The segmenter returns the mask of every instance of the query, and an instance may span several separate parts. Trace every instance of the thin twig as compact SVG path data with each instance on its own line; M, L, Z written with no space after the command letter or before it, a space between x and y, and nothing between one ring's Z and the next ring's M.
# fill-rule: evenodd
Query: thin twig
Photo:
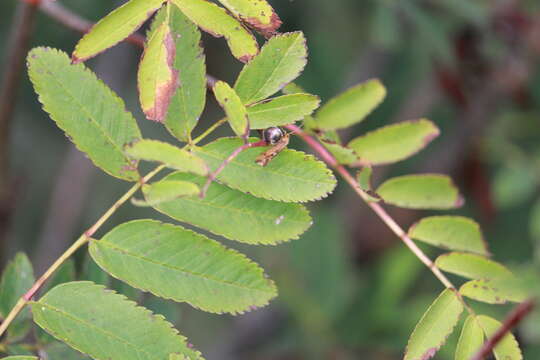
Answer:
M10 312L2 324L0 324L0 338L10 324L45 283L63 263L79 249L87 243L96 232L116 211L121 206L134 194L138 191L140 187L152 178L166 166L160 165L135 184L120 198L85 232L57 259L33 285L18 301L15 306Z
M470 360L482 360L489 355L501 340L514 328L534 309L535 305L535 299L529 299L515 307L513 311L509 315L498 330L486 341L482 347Z
M20 77L23 72L24 62L33 28L37 8L37 4L19 1L14 18L9 37L9 44L7 48L7 59L3 74L3 79L0 89L0 267L2 267L5 254L6 237L13 209L12 205L13 201L12 197L13 191L11 187L12 179L9 173L9 149L12 118L15 108L16 100L20 83Z
M208 175L207 181L201 191L200 196L202 198L204 198L208 189L211 184L216 178L225 168L229 163L233 160L242 152L250 148L256 147L267 146L267 143L264 141L259 141L257 142L244 144L233 151L220 165L216 170Z
M295 125L287 125L286 128L301 137L327 164L335 169L353 189L381 219L405 244L432 272L441 282L447 288L455 291L455 287L443 273L439 269L424 253L395 221L378 203L369 201L369 195L363 191L354 177L349 173L347 169L338 163L334 157L318 142L315 139ZM456 290L456 294L461 298Z

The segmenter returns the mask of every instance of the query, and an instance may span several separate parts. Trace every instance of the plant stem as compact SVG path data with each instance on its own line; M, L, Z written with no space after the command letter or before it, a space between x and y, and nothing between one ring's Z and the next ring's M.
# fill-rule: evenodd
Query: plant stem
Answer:
M268 144L264 141L259 141L257 142L244 144L233 151L220 165L216 170L208 175L207 181L201 191L200 196L203 199L208 189L211 184L216 178L225 168L229 163L233 160L242 152L247 149L255 147L265 146Z
M86 244L97 231L116 211L121 206L126 202L146 183L167 166L160 165L143 177L135 184L121 197L85 232L55 261L24 295L19 299L6 318L0 325L0 338L11 323L24 307L62 264L79 249ZM226 118L220 120L193 141L192 145L196 144L202 140L227 120Z
M211 133L216 130L216 129L222 125L227 122L227 118L222 118L216 122L205 131L199 136L193 140L192 145L199 143L199 142L205 138Z
M87 243L95 233L115 212L115 211L137 192L141 186L147 182L166 166L160 165L141 179L135 184L121 197L86 231L53 263L25 294L21 297L0 326L0 337L4 333L10 324L32 298L61 265L79 249Z
M347 169L338 163L334 157L318 142L315 139L295 125L287 125L286 128L298 135L330 166L334 168L354 190L391 230L394 234L400 238L413 253L418 258L424 263L446 288L454 290L461 300L461 297L452 283L412 240L406 233L384 209L377 203L369 201L370 196L363 191L355 178L349 173ZM467 307L469 311L471 309Z
M496 346L504 337L508 333L515 327L534 309L535 305L535 299L529 299L515 307L514 309L506 319L500 328L486 341L482 347L470 360L482 360L491 353Z

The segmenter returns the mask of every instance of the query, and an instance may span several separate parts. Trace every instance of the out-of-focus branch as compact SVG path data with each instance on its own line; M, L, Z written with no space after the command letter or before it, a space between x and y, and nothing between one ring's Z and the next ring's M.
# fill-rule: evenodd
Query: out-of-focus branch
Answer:
M503 323L501 327L486 341L481 349L473 356L471 360L482 360L489 355L501 340L514 328L534 309L535 303L534 299L530 299L518 305L509 315Z
M4 257L6 253L5 248L7 235L14 201L13 197L12 180L9 171L9 143L11 124L20 82L20 78L23 71L24 61L29 44L37 8L37 4L29 2L22 1L18 3L9 38L9 44L7 48L7 61L4 69L3 79L0 89L0 267L3 267Z
M79 32L86 33L93 25L93 23L83 18L61 5L58 1L45 0L40 3L39 9L44 13L66 27ZM139 34L132 34L125 40L128 42L140 47L144 47L144 37Z

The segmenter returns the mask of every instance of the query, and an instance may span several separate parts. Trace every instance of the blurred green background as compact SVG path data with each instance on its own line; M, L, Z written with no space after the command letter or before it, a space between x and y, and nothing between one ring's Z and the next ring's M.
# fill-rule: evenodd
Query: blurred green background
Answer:
M395 166L375 169L375 184L392 175L423 172L451 173L467 199L465 207L451 213L472 216L480 222L495 259L511 265L536 264L540 254L540 11L539 0L522 1L504 0L275 0L271 2L284 22L281 31L302 30L307 36L310 56L308 65L299 82L306 90L326 100L355 83L376 77L381 78L389 91L387 99L366 121L341 135L346 140L387 123L423 117L431 118L442 130L442 135L424 152ZM257 260L277 283L281 294L269 307L239 317L205 314L183 304L177 305L143 294L102 276L81 251L74 265L77 277L106 283L169 318L209 360L250 359L400 359L409 335L423 312L443 287L352 193L348 187L341 183L331 197L310 206L315 225L299 240L273 247L251 247L225 241ZM127 184L104 175L76 150L41 109L26 74L22 75L9 140L1 149L9 150L10 169L3 177L9 179L9 213L4 215L0 253L3 262L21 250L29 253L38 275L127 188ZM146 137L175 141L157 124L144 120L138 107L135 77L139 48L123 43L88 63L108 85L118 92L138 119ZM30 45L45 45L71 52L81 34L67 29L46 15L38 11ZM242 65L229 55L224 40L204 36L209 73L232 83ZM537 311L517 331L527 359L540 359L540 316ZM110 0L63 1L61 5L94 22L123 2ZM7 63L10 36L17 0L0 1L0 67ZM145 217L162 218L160 214L128 204L115 214L98 236L124 220ZM388 209L405 228L427 213ZM210 99L197 133L221 116L215 102ZM490 307L474 303L474 307L502 319L511 306ZM452 359L457 337L455 333L435 359ZM295 140L292 146L302 148L302 143ZM432 258L438 252L426 248Z

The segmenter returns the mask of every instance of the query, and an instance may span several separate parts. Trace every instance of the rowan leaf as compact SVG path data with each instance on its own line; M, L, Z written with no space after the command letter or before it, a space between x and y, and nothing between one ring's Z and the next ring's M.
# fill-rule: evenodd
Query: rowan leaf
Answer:
M358 183L361 189L365 191L371 190L372 188L371 182L372 178L372 174L373 172L372 167L368 166L365 166L358 172L357 177Z
M469 218L458 216L434 216L421 219L411 227L408 232L409 236L413 239L427 243L440 248L459 251L463 251L475 253L482 255L489 255L486 243L481 232L479 224Z
M436 174L422 174L418 175L408 175L392 178L383 183L376 191L386 203L405 208L418 209L448 209L460 207L463 203L463 198L461 197L457 188L448 176Z
M431 305L422 317L413 332L408 343L404 359L407 360L426 360L432 358L435 354L446 341L448 336L452 333L458 321L463 310L463 306L456 294L451 289L445 289Z
M313 112L320 105L320 99L314 95L302 93L298 94L286 95L268 99L250 106L247 108L251 129L264 129L270 127L287 125L302 120Z
M491 279L507 277L512 275L508 269L502 265L494 261L480 255L467 253L451 252L453 253L444 254L438 257L435 262L436 266L442 270L451 273L470 279Z
M456 349L455 356L454 360L470 360L475 353L480 349L483 344L484 339L484 335L482 329L479 325L474 315L469 315L465 321L458 342Z
M31 303L34 320L37 324L56 338L66 343L74 349L86 354L96 360L113 360L136 359L146 360L167 359L171 353L182 353L190 359L202 359L199 353L189 348L185 338L179 334L162 316L154 315L148 310L138 306L124 297L91 282L87 281L64 283L51 290L37 302Z
M527 298L521 294L513 292L507 292L504 288L500 288L497 283L490 279L479 279L477 280L472 280L467 282L461 286L459 291L462 295L475 300L491 304L503 304L509 301L512 302L519 302L523 301Z
M193 22L199 26L204 31L216 37L224 37L229 45L233 56L245 63L251 60L259 51L257 42L253 35L239 22L231 16L222 8L207 0L172 0L175 5Z
M381 197L372 189L371 181L372 175L372 168L369 166L365 166L357 173L357 180L360 187L368 196L368 202L377 202L381 201Z
M334 157L339 164L349 165L356 162L358 159L358 157L354 150L353 150L348 147L341 145L341 144L323 140L321 142L324 146Z
M134 161L124 154L123 149L124 145L141 138L141 134L136 122L132 115L126 111L123 101L91 72L81 64L71 65L69 59L65 53L49 48L35 48L28 55L29 75L43 108L79 149L87 154L94 164L109 174L118 178L135 182L139 178Z
M515 337L511 333L507 333L499 343L494 347L493 352L497 360L522 360L523 358L519 345ZM490 317L482 315L477 316L477 320L483 330L486 337L490 338L502 325L500 322Z
M309 228L312 222L308 212L302 205L297 204L277 202L254 197L218 183L213 183L209 188L204 198L194 197L177 199L169 202L158 204L155 209L179 221L190 224L209 231L214 234L245 243L272 245L292 239L296 239ZM201 185L205 182L205 178L179 173L175 173L166 177L163 181L191 181Z
M217 101L224 110L227 116L228 121L235 134L240 137L244 137L248 136L249 130L249 126L247 110L234 90L226 83L222 81L218 81L213 87L213 91Z
M172 68L179 73L179 81L170 101L165 119L165 126L170 133L181 141L189 142L192 131L197 124L206 102L206 71L205 58L201 44L201 34L197 26L180 11L177 6L173 6L169 3L158 12L152 24L153 29L163 24L168 24L176 51L173 62Z
M360 122L368 115L382 102L386 95L386 89L379 80L375 79L357 85L336 96L320 108L315 117L317 127L322 130L333 130L345 128Z
M202 175L206 175L208 172L207 166L203 160L197 156L187 151L165 142L154 140L143 139L127 145L124 150L131 157L137 159L160 163L172 169Z
M382 165L394 163L408 158L415 154L425 147L435 138L440 134L439 129L431 121L424 119L407 121L383 127L356 138L349 143L348 147L354 150L358 155L360 164Z
M0 282L0 317L5 319L6 317L18 301L32 286L35 280L33 272L33 267L25 253L20 252L15 255L14 259L9 262L3 272ZM30 312L26 307L14 320L9 327L7 337L10 342L14 342L25 337L30 330Z
M182 227L150 220L136 220L118 226L98 241L91 241L90 253L96 262L107 272L134 287L161 297L179 302L186 302L195 307L213 313L242 313L268 304L269 300L278 294L273 282L265 277L264 270L241 254L225 247L216 241Z
M171 201L181 197L198 195L200 191L199 187L192 182L182 181L170 181L162 180L151 184L146 184L142 186L142 191L146 200L138 200L132 199L133 203L138 206L154 206L164 202Z
M176 44L174 40L174 36L168 23L163 21L158 25L153 26L148 35L147 42L140 63L137 77L138 81L139 97L142 109L148 119L160 122L164 122L172 98L179 84L179 71L174 68L174 60L176 56Z
M265 147L256 147L244 151L226 166L224 170L216 178L230 187L265 199L292 202L304 202L311 201L325 197L332 192L336 185L335 177L325 164L317 160L312 156L295 150L285 149L274 158L267 166L263 167L255 163L256 157L267 148ZM195 149L195 153L207 163L210 169L215 169L236 149L242 145L242 140L231 138L222 138L202 147Z
M307 62L307 53L306 40L302 32L292 32L274 36L268 40L261 50L260 54L247 64L242 70L237 80L234 88L244 104L250 105L265 99L279 91L290 82L297 78L304 68Z
M78 43L72 55L72 60L76 63L85 61L120 42L138 29L155 11L159 9L165 0L131 0L113 11L93 26L90 30Z
M282 23L277 14L266 0L257 1L243 0L219 0L231 13L268 38L274 35Z

